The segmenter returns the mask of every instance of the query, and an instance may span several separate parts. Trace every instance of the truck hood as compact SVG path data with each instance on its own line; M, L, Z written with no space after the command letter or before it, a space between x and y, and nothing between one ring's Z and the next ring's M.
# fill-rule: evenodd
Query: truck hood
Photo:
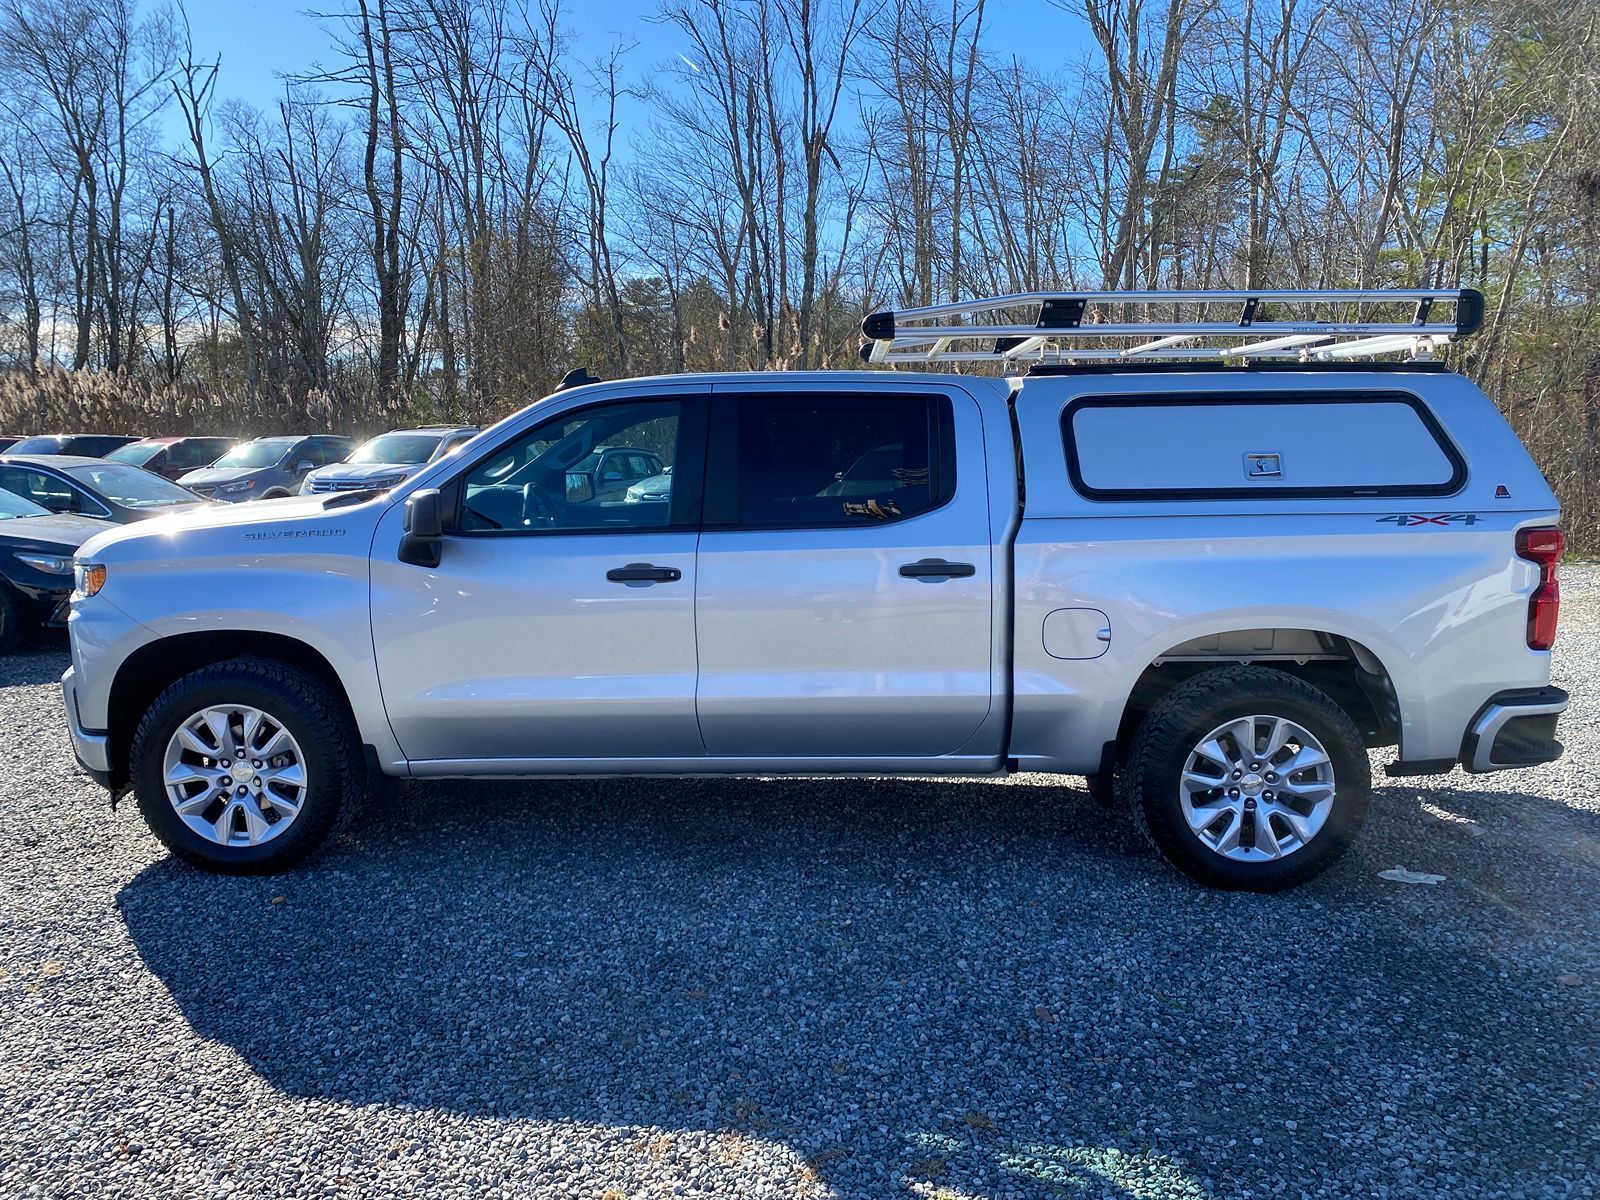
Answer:
M101 533L115 530L119 527L105 520L69 514L54 514L46 516L25 517L0 520L0 542L11 548L53 548L72 551Z
M179 513L107 528L105 522L89 522L105 532L86 541L78 553L83 557L162 557L180 560L188 547L207 550L236 539L259 553L269 553L275 548L303 547L322 536L356 536L369 531L389 502L386 498L376 498L354 505L334 494L277 499L244 505L198 505Z

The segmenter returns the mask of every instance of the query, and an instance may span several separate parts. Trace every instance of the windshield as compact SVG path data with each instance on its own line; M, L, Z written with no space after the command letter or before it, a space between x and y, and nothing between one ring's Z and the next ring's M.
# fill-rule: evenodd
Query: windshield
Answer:
M0 520L49 515L48 510L11 492L0 489Z
M65 472L88 490L125 507L146 508L197 502L198 498L192 493L160 476L129 465L105 462L67 467Z
M13 454L59 454L64 438L48 435L25 438L11 446L6 453Z
M275 439L263 439L237 446L211 464L217 468L261 468L275 465L283 459L299 439L279 438Z
M444 434L428 433L390 433L375 438L365 443L344 461L353 464L387 464L404 465L426 463L437 449Z
M130 464L136 467L143 467L157 456L164 448L162 444L137 442L121 447L105 456L106 460Z

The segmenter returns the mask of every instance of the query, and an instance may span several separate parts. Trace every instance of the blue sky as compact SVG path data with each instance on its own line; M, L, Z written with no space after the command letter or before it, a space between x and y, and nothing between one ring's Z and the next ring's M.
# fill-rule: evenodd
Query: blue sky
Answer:
M330 58L329 41L319 22L294 0L188 0L186 5L197 58L222 57L219 97L241 99L259 106L270 105L282 94L281 74L308 71L320 59ZM638 43L625 62L629 73L637 78L674 54L675 40L669 31L649 19L656 12L657 0L566 0L565 24L584 60L597 59L619 40ZM1051 72L1079 53L1085 39L1081 21L1042 0L990 0L986 16L988 46L1000 52L1009 47L1037 68ZM323 8L340 8L339 0L328 0Z

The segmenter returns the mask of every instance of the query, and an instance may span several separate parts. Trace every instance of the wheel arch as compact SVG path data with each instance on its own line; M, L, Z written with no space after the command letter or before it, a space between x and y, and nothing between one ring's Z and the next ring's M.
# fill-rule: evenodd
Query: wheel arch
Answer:
M1356 724L1368 749L1399 744L1402 727L1400 691L1386 661L1366 643L1348 634L1299 624L1216 630L1178 642L1150 658L1130 689L1118 726L1116 746L1128 747L1143 716L1176 686L1210 670L1237 665L1269 666L1301 679L1328 695Z
M310 644L288 635L263 631L235 630L212 630L172 635L152 641L133 651L119 666L109 691L108 712L109 755L113 791L129 782L131 745L140 719L161 692L190 672L227 660L250 657L270 659L304 670L326 684L350 713L358 728L361 723L338 671L322 653Z

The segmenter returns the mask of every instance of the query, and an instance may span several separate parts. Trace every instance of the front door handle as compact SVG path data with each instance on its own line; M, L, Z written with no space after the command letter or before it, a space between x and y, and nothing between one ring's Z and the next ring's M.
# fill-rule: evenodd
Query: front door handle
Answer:
M913 578L938 579L957 577L970 577L975 575L975 565L968 563L949 562L941 559L924 559L913 563L903 564L899 569L899 573L902 577Z
M659 567L646 563L631 563L626 566L610 569L605 576L609 581L630 584L640 583L673 582L681 580L683 574L679 568Z

